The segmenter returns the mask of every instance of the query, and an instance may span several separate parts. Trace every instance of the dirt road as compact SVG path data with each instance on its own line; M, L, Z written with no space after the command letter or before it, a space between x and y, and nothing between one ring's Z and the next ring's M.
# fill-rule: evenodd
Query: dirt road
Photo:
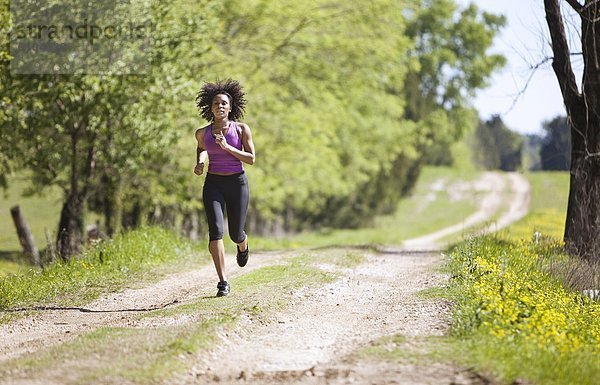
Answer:
M220 337L214 348L197 356L193 369L172 379L169 384L238 383L270 384L287 383L318 384L348 384L352 383L387 384L482 384L489 382L477 374L440 364L391 364L362 358L354 353L382 336L405 335L407 347L417 338L443 335L449 327L450 304L442 300L426 300L417 295L421 290L442 285L448 278L436 271L441 261L439 246L435 242L453 232L464 232L467 227L484 223L497 216L496 227L506 226L526 213L529 200L529 188L525 179L517 174L486 174L472 186L485 192L478 212L456 226L406 243L403 247L382 250L367 256L367 262L354 269L342 269L324 265L323 269L335 269L343 278L316 290L305 289L294 293L294 301L271 321L256 323L250 317L240 320L232 333ZM206 282L214 281L213 266L207 266L198 270L174 275L148 287L127 290L98 300L83 309L62 309L41 311L34 315L0 327L0 365L10 359L76 338L101 326L140 327L142 322L151 322L153 327L165 326L172 322L185 323L193 320L154 317L140 321L136 315L145 310L184 303L200 296L214 295L213 288L207 289ZM35 378L17 373L0 379L0 384L60 384L66 373L55 370ZM290 254L255 254L248 268L232 270L233 276L276 263Z

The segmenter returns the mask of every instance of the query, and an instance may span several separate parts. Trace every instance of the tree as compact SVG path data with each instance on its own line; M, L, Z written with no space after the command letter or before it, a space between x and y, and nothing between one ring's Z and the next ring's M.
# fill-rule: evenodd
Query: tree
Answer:
M544 0L546 19L550 34L553 54L552 66L559 84L566 109L572 142L570 175L570 185L564 239L567 250L571 253L590 260L600 261L600 64L600 50L597 45L600 40L600 2L596 0L586 0L582 3L577 0L567 0L568 5L579 15L581 25L579 33L581 40L583 68L582 87L578 87L571 60L572 56L565 31L565 25L559 0Z
M491 54L487 52L500 28L505 24L505 17L480 11L476 5L472 4L461 10L454 0L420 0L408 15L407 35L415 44L408 54L412 64L406 77L404 91L407 105L405 114L406 118L419 123L420 139L419 147L425 155L425 161L430 164L449 164L453 162L448 147L477 125L477 116L471 108L469 102L474 96L476 90L485 87L490 75L505 64L505 58L498 54Z
M494 115L488 121L480 122L473 136L473 153L476 164L486 169L497 169L505 171L516 171L521 165L523 141L520 135L512 131L505 125L500 116Z
M418 136L414 124L403 120L403 98L400 91L407 66L405 53L409 43L404 33L403 2L395 0L375 0L367 5L326 0L310 2L258 0L254 2L242 1L227 2L220 36L215 39L224 58L218 67L225 73L243 80L252 99L247 120L256 130L256 140L259 162L248 170L250 179L261 181L254 184L249 221L269 232L277 225L291 231L318 226L355 226L366 221L391 201L399 199L406 181L406 167L394 168L394 157L417 158L414 144ZM390 187L378 190L373 182L380 173L387 174Z
M0 3L0 90L5 90L7 86L7 79L10 60L9 49L9 38L8 31L11 27L11 23L8 0L1 0ZM7 187L7 175L11 173L12 168L11 153L3 151L0 154L0 187ZM7 94L3 92L0 96L0 123L6 119L6 108L11 102ZM0 140L4 140L4 138L0 138Z
M248 119L255 128L259 162L249 169L249 175L262 183L254 185L250 222L254 213L262 214L255 222L275 222L282 219L287 230L328 226L355 226L364 224L375 215L394 210L399 199L408 192L416 180L423 162L437 154L441 157L448 153L448 145L476 123L476 115L469 106L470 96L503 61L499 56L486 53L503 19L481 12L474 5L460 10L455 1L441 0L409 2L394 0L375 0L368 4L327 0L309 2L256 0L252 2L238 0L226 2L221 36L215 38L224 57L218 64L224 73L243 79L252 97Z
M543 123L543 129L547 131L540 149L541 168L544 170L570 170L571 139L569 132L567 118L563 116L558 116L551 120Z
M468 99L502 61L497 55L486 55L501 20L480 12L473 6L460 10L452 0L425 0L408 4L402 0L375 0L368 3L321 0L302 2L291 0L233 0L225 2L177 0L173 2L155 2L153 41L163 49L150 49L151 71L144 77L80 76L10 78L16 99L8 106L12 121L3 126L11 133L1 145L14 154L11 159L36 171L36 186L61 183L68 195L71 171L67 149L72 147L64 116L89 121L89 130L78 131L83 137L77 141L77 189L88 207L105 215L107 231L118 231L118 225L137 226L150 211L154 219L172 222L175 216L185 216L187 225L200 208L199 179L190 174L194 151L193 131L207 122L197 122L193 99L202 82L228 77L241 80L250 98L245 120L254 130L259 162L247 169L253 192L249 222L253 232L269 233L277 228L292 231L323 226L359 226L378 214L391 211L416 181L424 158L449 151L446 146L477 121ZM56 110L56 98L72 100L66 113ZM90 148L94 160L89 178L84 155ZM416 110L407 105L420 104L424 107ZM404 87L415 85L409 94Z
M63 60L79 56L89 59L77 44L69 48L71 54L58 56L61 51L50 51L39 58L64 59L56 64L60 73L48 73L43 59L32 62L34 74L23 75L4 72L2 80L8 85L3 94L9 98L3 110L1 152L10 156L10 161L33 172L33 185L40 190L47 186L58 185L63 189L65 198L61 212L57 236L57 249L62 257L68 259L78 252L83 236L83 215L90 196L101 191L112 206L131 188L148 186L140 182L142 175L154 182L172 163L172 151L181 130L172 124L178 108L173 106L192 76L190 72L199 68L186 61L192 56L200 54L207 47L205 33L208 24L201 15L192 17L189 2L173 3L164 2L142 9L135 19L141 24L153 18L152 47L146 47L144 40L130 42L126 39L91 51L93 57L116 65L103 75L82 63ZM51 21L62 16L62 7L66 7L77 16L100 12L94 4L89 11L86 4L65 4L61 2L48 2L38 11ZM148 52L147 61L132 64L146 64L145 73L134 73L124 77L118 60L113 62L115 48L119 48L116 53L125 57L136 52ZM126 3L111 4L103 2L103 6L113 6L122 11L111 16L110 25L123 26L130 25L132 15L119 8L131 6ZM16 67L27 61L27 54L9 59ZM147 195L148 187L136 195ZM177 64L181 62L185 64L185 71ZM27 15L26 8L17 10ZM165 185L172 183L164 176Z
M527 134L524 136L523 155L523 169L531 171L537 171L541 170L541 158L540 154L542 145L544 141L544 138L538 134Z

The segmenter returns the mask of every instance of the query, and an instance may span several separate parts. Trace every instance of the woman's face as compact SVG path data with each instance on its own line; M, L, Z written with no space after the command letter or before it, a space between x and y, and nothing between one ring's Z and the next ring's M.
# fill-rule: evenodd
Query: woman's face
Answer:
M220 120L227 119L231 111L231 107L230 100L228 96L223 94L217 94L213 99L211 109L214 118Z

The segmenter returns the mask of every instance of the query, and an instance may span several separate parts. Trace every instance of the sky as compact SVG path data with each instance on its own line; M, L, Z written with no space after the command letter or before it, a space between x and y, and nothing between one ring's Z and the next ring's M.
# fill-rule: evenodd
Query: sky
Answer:
M542 123L557 116L566 114L557 80L549 62L532 72L531 68L551 55L548 33L542 0L458 0L459 4L464 5L473 2L481 9L492 13L505 15L507 23L497 38L489 52L504 54L507 59L507 65L490 79L490 87L479 92L473 104L479 110L481 119L487 119L494 114L499 114L508 128L523 134L543 134ZM566 19L571 20L567 14Z

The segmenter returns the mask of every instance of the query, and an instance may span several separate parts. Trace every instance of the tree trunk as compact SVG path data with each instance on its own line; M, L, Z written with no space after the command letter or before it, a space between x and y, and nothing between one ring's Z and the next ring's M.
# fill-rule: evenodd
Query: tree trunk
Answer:
M57 252L64 261L69 259L80 251L83 240L84 225L83 216L84 198L76 194L70 194L62 208L60 217L57 240Z
M47 249L46 254L48 259L50 263L54 263L56 260L56 246L52 239L53 238L48 228L45 228L44 230L46 238L47 244Z
M120 180L113 180L108 176L102 180L107 190L106 196L104 199L104 217L106 233L110 237L120 232L123 221L123 204L121 194L121 184Z
M600 261L600 11L600 2L587 0L583 6L575 0L567 0L568 4L581 16L581 25L582 53L584 66L581 92L579 91L572 68L570 53L558 0L544 0L547 21L552 41L553 56L553 68L559 83L569 120L572 142L570 187L565 227L564 240L567 250L571 253L586 259Z
M19 206L18 205L11 208L10 210L17 232L20 243L23 248L23 252L30 258L31 263L35 266L41 266L41 261L38 248L36 246L32 235L29 227L22 214Z
M97 130L87 131L89 123L88 115L81 120L70 125L71 141L71 153L70 188L67 192L67 198L61 211L57 236L57 252L62 260L68 260L79 252L83 243L84 225L84 207L88 194L95 168ZM85 103L85 94L82 94L80 102ZM80 145L85 148L85 152L81 152ZM83 146L84 142L88 145Z
M182 221L181 230L182 235L193 241L196 241L200 239L200 226L198 210L194 209L184 213Z
M585 259L599 261L600 256L600 161L597 157L580 157L572 160L569 195L564 239L566 247L570 254L577 255Z

